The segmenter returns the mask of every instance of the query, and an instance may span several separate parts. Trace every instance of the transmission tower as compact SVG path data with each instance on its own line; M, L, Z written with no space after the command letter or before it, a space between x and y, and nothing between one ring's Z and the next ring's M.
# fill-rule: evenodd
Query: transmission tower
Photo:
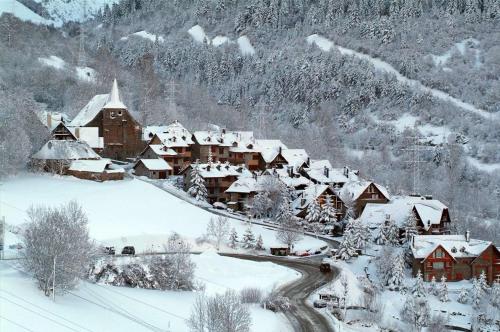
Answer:
M409 163L412 167L413 179L413 194L419 194L420 184L420 163L426 163L426 160L421 160L420 156L421 152L432 149L426 146L422 146L419 135L413 136L407 136L405 137L413 141L411 145L400 150L406 151L410 153L410 160L406 160L405 163Z
M178 84L174 82L174 81L172 78L168 84L168 95L169 97L167 98L169 102L169 107L170 111L174 116L176 113L176 87Z
M82 20L80 23L80 30L79 49L78 60L78 64L81 68L86 66L85 47L85 35L84 24L86 20L86 10L87 0L83 0L82 2L83 8L83 15Z
M270 106L269 105L265 103L261 103L257 105L258 113L258 126L260 134L261 137L265 137L265 115L266 107Z

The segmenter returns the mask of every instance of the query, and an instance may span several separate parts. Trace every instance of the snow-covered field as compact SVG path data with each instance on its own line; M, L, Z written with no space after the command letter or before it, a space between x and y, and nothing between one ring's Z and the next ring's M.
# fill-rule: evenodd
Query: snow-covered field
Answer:
M185 321L189 317L192 305L196 298L197 292L164 291L126 288L82 282L77 290L63 296L57 297L55 303L36 288L35 281L17 269L13 261L1 261L0 266L0 330L4 332L24 330L23 326L33 331L149 331L155 327L162 331L188 331ZM213 252L207 252L200 255L191 255L197 266L195 275L197 280L205 285L207 294L221 293L228 289L240 290L246 287L257 287L269 292L275 285L292 281L299 276L297 272L271 263L246 261L220 256ZM285 317L254 305L250 307L252 318L252 331L289 331L290 327Z
M206 233L206 227L213 214L176 197L146 182L136 179L129 179L101 183L73 178L48 175L23 174L6 180L0 188L0 208L5 216L8 225L20 225L26 222L26 210L32 205L42 204L56 206L76 199L87 213L91 237L106 245L113 245L118 249L126 245L134 245L137 251L161 250L169 234L176 232L190 242L193 250L202 250L213 247L207 243L197 244L195 240ZM274 231L263 226L253 225L252 230L256 237L262 235L264 246L282 245L276 240ZM306 237L295 246L296 250L316 249L325 245L324 241ZM249 225L245 222L230 218L230 226L235 228L240 238ZM223 250L230 250L226 246Z

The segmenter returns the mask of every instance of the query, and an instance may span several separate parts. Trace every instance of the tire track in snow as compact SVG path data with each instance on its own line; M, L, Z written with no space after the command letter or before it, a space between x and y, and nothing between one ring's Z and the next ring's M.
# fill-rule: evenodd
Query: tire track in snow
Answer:
M471 104L454 97L440 90L430 88L424 85L419 81L411 79L403 75L390 64L380 59L372 57L366 54L362 53L340 46L336 45L328 39L317 34L314 34L307 37L306 40L309 44L314 44L323 51L327 52L335 47L343 55L350 56L354 56L358 58L370 62L378 70L394 75L399 82L404 83L419 90L430 94L437 98L446 102L449 102L462 109L471 113L478 115L483 118L491 120L492 119L498 120L498 115L478 108Z

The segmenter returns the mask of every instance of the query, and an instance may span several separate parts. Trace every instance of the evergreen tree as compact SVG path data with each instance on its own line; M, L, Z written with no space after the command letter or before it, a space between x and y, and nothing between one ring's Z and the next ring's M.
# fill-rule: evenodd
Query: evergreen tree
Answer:
M260 250L264 250L263 244L263 240L261 235L259 233L258 239L257 237L257 241L255 245L255 249Z
M350 229L351 227L352 238L353 244L356 249L362 249L365 247L366 243L369 239L370 233L368 227L364 224L362 223L360 219L355 219L357 220L351 220L350 222L351 224Z
M255 246L255 237L250 227L248 227L245 232L242 239L243 244L243 248L248 249L254 248Z
M289 220L293 218L293 214L291 209L290 200L287 194L286 196L282 196L280 205L279 206L276 215L276 221L280 223Z
M321 218L321 213L320 206L317 200L318 199L313 199L309 205L307 209L307 213L305 219L307 222L312 223L319 222Z
M430 283L428 292L433 295L437 296L438 295L437 290L437 284L435 276L433 276Z
M404 259L402 255L395 255L392 262L392 273L388 281L388 285L390 289L395 289L397 290L402 285L404 278Z
M413 212L412 211L409 216L407 218L404 225L405 235L405 242L408 243L412 240L413 236L419 235L418 234L417 224L417 220Z
M473 284L471 292L471 299L472 305L474 309L479 309L479 308L483 294L483 289L480 283L477 278L473 278L472 281Z
M231 231L229 239L229 246L234 249L236 248L238 241L238 235L236 230L234 229L236 228L232 228Z
M482 290L486 292L487 290L488 292L489 287L487 282L487 278L485 273L483 269L478 279L478 283Z
M336 215L337 211L333 205L331 195L326 195L325 200L321 208L320 215L321 213L320 220L323 223L329 223L337 220L337 219Z
M190 186L188 192L191 196L196 198L196 200L201 201L206 201L208 195L204 180L200 173L198 160L192 167L191 173Z
M426 292L423 280L421 271L419 269L418 271L415 279L415 283L412 289L412 294L416 297L424 297L426 296Z
M493 284L491 290L491 305L495 307L500 309L500 282L497 278Z
M468 302L469 295L467 290L466 288L462 288L460 291L457 301L460 303L465 304Z
M346 228L344 235L343 240L340 244L338 249L336 253L338 258L342 260L348 260L352 257L357 256L356 247L355 247L353 238L352 231L350 228Z
M441 277L441 281L438 292L439 294L439 300L442 302L449 302L448 292L448 288L446 282L446 278L444 275Z
M380 245L384 245L387 244L395 246L399 244L399 229L391 218L387 218L379 227L378 235L375 239L375 242Z

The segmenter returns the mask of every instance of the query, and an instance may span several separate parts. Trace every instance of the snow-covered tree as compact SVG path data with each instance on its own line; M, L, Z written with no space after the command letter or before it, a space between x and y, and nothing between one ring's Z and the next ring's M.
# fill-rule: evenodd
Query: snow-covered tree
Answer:
M348 225L345 230L344 233L343 239L338 248L336 253L337 257L343 260L348 260L352 257L357 256L357 250L354 237L352 223L348 223Z
M286 220L282 220L279 224L277 233L276 234L276 238L281 242L287 245L290 250L292 250L295 243L301 240L303 236L303 230L294 218L291 218Z
M207 226L207 235L213 238L216 242L216 249L219 250L222 242L227 236L229 231L229 227L228 218L220 216L216 217L218 218L211 217L209 222Z
M483 270L480 275L478 279L477 280L479 285L484 292L487 292L489 288L486 275L484 270Z
M255 247L255 237L253 232L252 231L251 227L248 227L243 235L242 240L242 242L243 248L247 249L251 249Z
M443 275L441 278L441 280L438 291L439 300L442 302L449 302L448 289L446 282L446 277Z
M238 234L234 227L233 229L232 227L229 238L229 246L234 249L237 247L238 239Z
M333 222L337 220L337 211L333 205L332 199L331 195L326 195L325 197L325 201L321 207L320 216L320 221L323 223L327 224L331 222Z
M196 198L196 200L201 201L206 201L208 195L207 190L205 186L205 181L200 173L199 164L198 160L192 165L192 169L190 175L191 176L190 181L190 186L188 192L191 196Z
M256 250L264 250L263 241L262 237L259 233L259 235L256 242L255 247Z
M495 280L492 286L491 291L491 304L492 306L500 309L500 282L499 280Z
M460 303L465 304L467 303L469 298L469 294L466 288L464 287L462 288L461 288L457 301Z
M411 296L407 296L401 312L401 316L403 320L409 323L413 326L418 330L427 325L429 321L430 317L430 309L427 300L424 298L414 298Z
M276 221L280 223L283 221L285 221L289 220L293 218L293 214L291 208L290 200L288 196L283 196L282 198L279 206L276 213Z
M318 237L318 236L324 228L324 225L319 222L314 222L309 225L309 230L313 232L315 235L317 239Z
M384 244L394 245L394 246L399 244L399 230L395 223L391 218L387 218L379 227L378 234L375 239L375 242L380 245L386 245Z
M471 299L472 305L474 309L479 309L483 295L484 291L483 292L483 288L477 278L473 278L472 281L473 284L471 292Z
M412 294L416 297L425 297L427 294L424 284L421 271L419 269L418 271L415 280L415 282L412 288Z
M414 213L411 212L406 219L404 224L405 238L405 242L410 242L413 237L414 236L418 235L417 220L417 219L414 214Z
M305 220L310 223L312 223L319 222L321 218L321 210L320 205L317 200L318 199L313 199L307 208L307 213L305 217Z
M270 198L269 197L269 193L267 192L258 192L253 198L251 207L250 212L254 217L261 218L268 217L269 214L272 209L272 205L274 204Z
M352 239L353 244L356 249L363 249L368 241L370 236L370 232L366 224L364 224L360 219L356 219L348 222L351 233Z
M404 259L402 255L395 255L392 262L392 268L391 275L388 281L388 285L390 289L399 289L399 288L402 284L404 280L404 268L405 268L404 264Z
M74 288L87 269L93 251L88 232L88 220L86 214L74 200L58 208L53 208L41 206L37 207L32 207L27 211L28 221L23 240L24 246L22 263L27 271L31 272L38 283L38 287L49 297L54 291L63 293ZM52 288L55 283L55 290Z
M435 276L432 276L428 291L430 295L431 294L437 296L438 294L438 289L436 280Z

